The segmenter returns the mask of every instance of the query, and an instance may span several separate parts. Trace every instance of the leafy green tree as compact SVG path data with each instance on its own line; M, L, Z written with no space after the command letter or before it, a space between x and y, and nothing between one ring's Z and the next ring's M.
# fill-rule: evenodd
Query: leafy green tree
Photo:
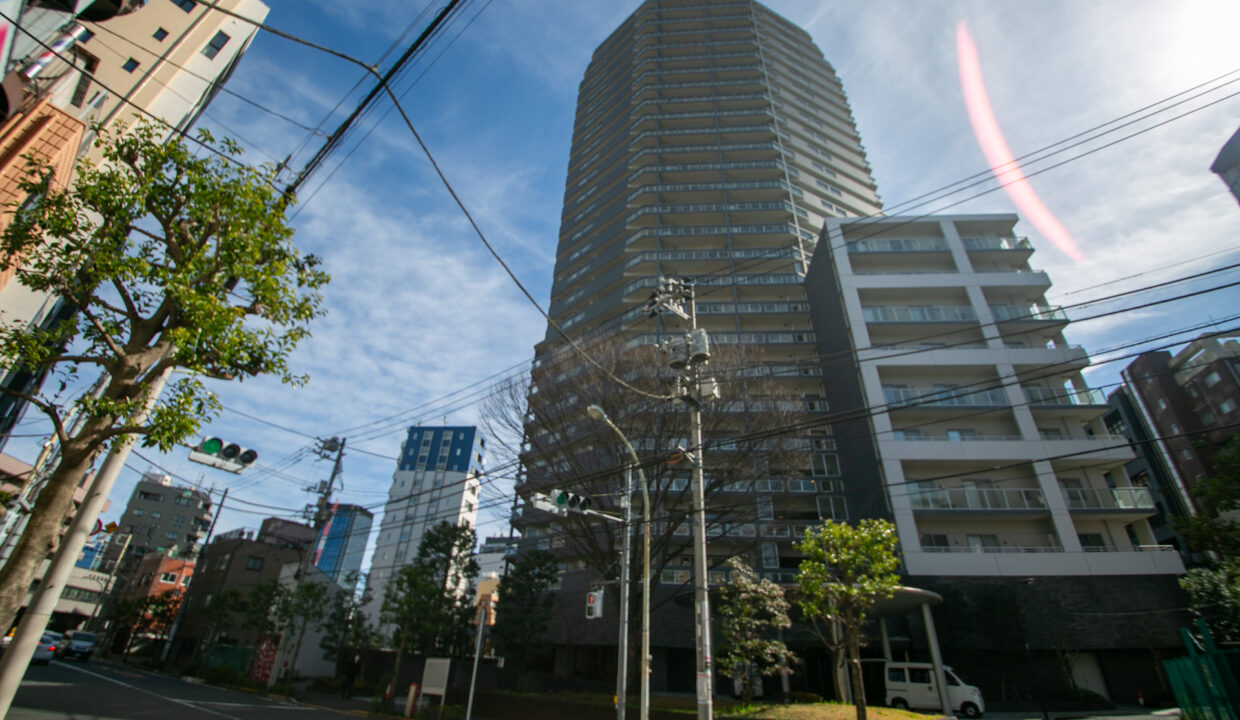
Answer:
M1226 516L1240 509L1240 434L1236 434L1213 457L1211 474L1197 482L1191 492L1200 500L1206 512L1179 520L1174 524L1189 546L1193 550L1213 552L1224 558L1240 558L1240 523Z
M258 642L277 631L278 627L276 610L283 602L283 597L287 592L287 588L277 583L263 583L251 587L247 594L244 602L243 627L252 630L256 635ZM253 652L250 657L246 671L246 678L252 675L258 652Z
M341 592L329 601L327 612L318 628L323 634L320 640L320 647L324 652L324 659L333 661L336 665L336 674L340 675L345 660L357 651L374 647L376 643L376 631L367 620L361 608L370 601L365 596L350 592ZM346 586L354 583L346 581Z
M57 191L50 182L54 169L32 158L20 187L28 196L0 238L0 270L14 270L14 280L32 291L57 296L74 312L67 319L46 328L14 320L0 321L0 365L59 379L31 392L1 391L29 402L51 421L60 446L61 461L46 479L20 541L0 573L0 624L9 625L41 561L54 549L63 519L71 512L73 491L107 445L123 436L139 436L143 445L168 450L190 437L221 405L199 377L238 379L273 373L292 383L305 381L291 374L286 359L321 311L320 289L329 281L315 256L298 253L284 212L291 200L274 190L275 167L249 168L235 161L241 149L229 140L218 143L221 154L195 153L179 141L163 143L158 129L143 123L121 135L99 130L103 161L98 167L83 162L70 189ZM178 366L194 374L170 384L144 423L135 420L147 403L152 384ZM88 393L66 405L61 396L84 375L98 372L104 382L97 398ZM71 434L66 417L76 409L85 422Z
M289 669L290 677L297 677L297 662L307 629L313 624L317 624L325 617L330 600L328 587L316 582L303 580L290 588L285 587L274 607L276 627L285 637L295 637Z
M413 562L397 571L387 586L382 608L384 622L394 625L393 644L398 654L392 676L398 676L403 651L414 649L426 654L459 655L468 644L469 628L473 615L473 587L479 568L473 552L476 537L474 531L468 527L442 522L428 530L422 538L417 555Z
M1205 619L1217 641L1240 642L1240 565L1233 562L1224 562L1210 568L1198 568L1190 570L1178 582L1190 597L1190 610L1196 615Z
M545 633L550 623L554 601L550 588L559 573L555 557L546 551L535 550L518 555L500 583L494 625L492 631L497 648L502 652L514 654L518 667L525 667L529 651Z
M718 659L720 669L728 674L742 679L743 701L747 704L752 701L757 675L768 676L787 670L795 657L782 640L771 636L779 630L790 627L789 606L782 586L758 576L743 559L734 556L727 563L731 572L729 581L722 589L716 611L720 626L720 639L725 653Z
M827 648L838 656L846 649L849 663L852 693L858 720L866 720L866 702L861 672L860 650L864 637L864 626L878 601L893 596L900 583L899 576L898 542L894 525L881 519L863 519L857 526L829 521L808 529L798 549L805 555L796 575L800 590L798 604L805 618L811 621L815 632ZM842 632L842 637L837 637L836 628Z
M227 633L237 613L244 608L243 597L237 587L224 588L220 593L209 597L199 614L204 629L197 650L195 662L200 664L207 658L221 633Z

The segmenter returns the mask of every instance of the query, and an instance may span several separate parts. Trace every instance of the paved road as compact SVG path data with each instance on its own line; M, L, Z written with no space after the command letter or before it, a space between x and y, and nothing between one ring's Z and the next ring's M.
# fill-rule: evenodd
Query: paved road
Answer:
M352 718L356 716L346 712L277 701L248 693L195 684L131 669L120 665L93 661L84 664L57 660L46 666L30 666L6 720L65 720L83 718L95 720L133 720L174 718L178 720L248 720L252 719L305 720Z

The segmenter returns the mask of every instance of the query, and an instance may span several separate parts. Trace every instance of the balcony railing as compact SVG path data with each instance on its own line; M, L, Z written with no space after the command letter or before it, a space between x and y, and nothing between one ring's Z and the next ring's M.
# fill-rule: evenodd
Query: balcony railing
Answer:
M918 491L909 495L913 509L942 510L1046 510L1045 498L1040 490L1029 488L953 488Z
M965 306L875 306L862 308L864 319L868 322L977 322L977 317L972 307Z
M1032 245L1026 237L1006 237L984 236L982 237L963 237L962 241L966 250L1033 250Z
M971 391L956 389L915 388L883 386L884 397L887 405L892 408L910 405L932 407L966 407L983 406L988 407L1009 405L1006 393L1000 388Z
M1056 546L922 546L921 551L928 553L985 553L1008 554L1039 553L1062 553L1063 549Z
M1067 316L1060 307L1043 307L1020 305L991 305L990 310L996 321L1068 321Z
M1060 406L1093 405L1107 405L1106 396L1098 389L1070 390L1062 388L1046 388L1026 385L1023 389L1029 403L1035 405L1056 405Z
M1134 510L1152 510L1156 507L1149 488L1061 488L1069 509Z
M948 247L945 240L940 238L932 238L912 237L910 238L877 238L848 242L847 246L849 254L870 253L905 252L920 252L947 251Z

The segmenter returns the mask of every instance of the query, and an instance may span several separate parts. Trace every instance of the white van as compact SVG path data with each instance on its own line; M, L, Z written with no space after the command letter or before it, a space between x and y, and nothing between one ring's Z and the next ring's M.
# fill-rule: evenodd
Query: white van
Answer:
M885 666L886 704L892 708L937 710L942 707L936 684L933 665L929 663L899 662L886 662ZM985 707L981 692L977 687L963 683L950 667L944 665L944 670L949 700L953 711L966 718L978 718L984 713Z

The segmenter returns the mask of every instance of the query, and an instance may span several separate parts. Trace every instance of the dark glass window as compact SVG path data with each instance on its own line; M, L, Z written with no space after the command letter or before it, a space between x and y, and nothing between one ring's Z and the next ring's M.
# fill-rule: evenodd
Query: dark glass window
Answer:
M203 49L203 54L210 58L214 59L221 49L226 45L230 37L220 30Z
M154 39L158 41L163 41L169 34L167 30L161 27L156 30L153 34Z
M139 67L139 63L136 59L130 58L123 64L123 69L127 72L132 73Z
M188 13L192 11L196 6L196 2L193 0L172 0L173 4Z

